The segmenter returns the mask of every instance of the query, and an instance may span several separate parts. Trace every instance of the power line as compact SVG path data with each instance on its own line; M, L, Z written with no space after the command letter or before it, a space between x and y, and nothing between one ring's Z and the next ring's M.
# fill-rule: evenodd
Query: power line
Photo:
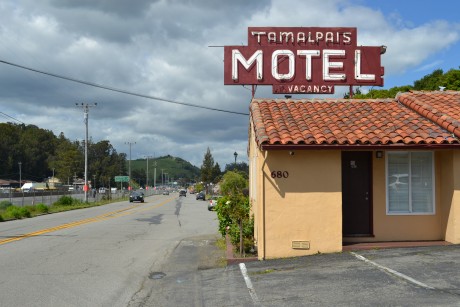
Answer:
M208 107L195 104L180 102L168 99L147 95L132 92L103 85L98 84L69 77L52 73L47 72L24 66L10 62L2 60L0 60L0 63L2 63L23 69L42 74L82 84L103 89L111 91L125 94L144 98L166 102L181 105L198 108L227 113L239 115L243 115L247 116L250 114L246 113L233 111L215 108Z
M25 123L5 113L0 111L0 115L1 114L6 117L12 119L25 125Z

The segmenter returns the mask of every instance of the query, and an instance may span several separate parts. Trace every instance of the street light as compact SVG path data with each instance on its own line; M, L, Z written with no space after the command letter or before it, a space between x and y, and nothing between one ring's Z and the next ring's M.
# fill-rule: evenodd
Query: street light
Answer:
M136 144L136 142L125 142L125 144L129 145L129 174L128 172L129 179L128 190L131 190L131 184L130 186L131 180L131 146L134 144Z
M87 103L76 103L75 105L82 108L84 112L84 119L86 131L85 136L85 169L84 190L85 193L84 196L84 201L87 202L88 200L88 120L89 108L92 107L96 107L97 103L90 105Z
M236 162L238 154L235 150L234 154L235 162L235 170L236 168Z

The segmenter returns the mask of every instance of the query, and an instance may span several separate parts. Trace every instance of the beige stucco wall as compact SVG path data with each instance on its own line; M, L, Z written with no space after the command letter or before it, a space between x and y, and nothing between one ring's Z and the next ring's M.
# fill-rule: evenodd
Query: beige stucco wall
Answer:
M460 243L460 151L456 150L435 151L435 214L421 215L386 215L386 204L385 157L378 159L373 151L373 206L372 211L373 237L342 238L341 152L337 150L296 150L292 156L288 150L262 151L256 147L254 139L250 139L249 153L250 167L250 196L253 206L252 211L255 218L255 237L260 259L288 257L342 251L342 242L445 240L454 243ZM292 241L307 241L311 244L308 250L292 249ZM271 178L271 172L288 172L288 178Z
M454 150L449 151L444 151L439 153L439 160L442 161L441 168L442 183L440 186L440 195L441 211L440 211L442 227L442 232L446 241L457 244L460 243L460 151Z
M265 153L260 152L257 165L264 171L258 173L263 176L258 181L257 187L260 192L257 196L256 223L259 258L263 259L298 256L321 253L340 252L342 247L341 178L341 157L339 151L295 151L293 155L286 151L270 151ZM291 241L306 241L310 244L310 249L294 249ZM281 178L272 178L272 172L284 174Z

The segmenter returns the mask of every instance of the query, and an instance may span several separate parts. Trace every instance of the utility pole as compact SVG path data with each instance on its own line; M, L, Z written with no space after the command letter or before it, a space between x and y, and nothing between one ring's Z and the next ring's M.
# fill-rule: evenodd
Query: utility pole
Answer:
M149 189L147 188L149 185L149 158L152 158L152 156L146 156L147 161L147 165L146 169L147 167L146 176L146 189Z
M24 206L24 190L22 188L22 162L18 162L19 168L19 176L20 174L19 186L22 192L22 206Z
M85 175L84 182L84 201L87 202L88 200L88 122L89 108L92 107L96 107L98 103L95 103L91 105L87 103L76 103L76 106L82 108L84 112L84 121L86 130L85 137L85 168L84 173L85 171L84 177Z
M156 171L157 163L155 160L154 167L155 165L154 170L154 187L156 190Z
M136 142L125 142L125 144L129 145L129 168L128 172L130 173L128 173L129 179L128 189L130 192L131 188L131 148L133 144L136 144Z

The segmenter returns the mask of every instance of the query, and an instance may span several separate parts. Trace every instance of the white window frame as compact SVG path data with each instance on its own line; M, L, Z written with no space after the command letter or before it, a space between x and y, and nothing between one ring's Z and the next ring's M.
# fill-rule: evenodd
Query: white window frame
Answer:
M411 192L412 186L410 173L412 160L411 155L415 152L421 152L419 151L387 151L385 154L385 179L386 201L386 214L389 215L436 215L436 206L435 183L435 155L433 151L422 151L425 152L430 152L432 161L432 171L432 211L428 212L412 212L412 197ZM394 154L401 154L403 153L409 153L409 172L408 177L409 183L409 212L397 211L390 211L389 190L389 173L388 169L389 155Z

